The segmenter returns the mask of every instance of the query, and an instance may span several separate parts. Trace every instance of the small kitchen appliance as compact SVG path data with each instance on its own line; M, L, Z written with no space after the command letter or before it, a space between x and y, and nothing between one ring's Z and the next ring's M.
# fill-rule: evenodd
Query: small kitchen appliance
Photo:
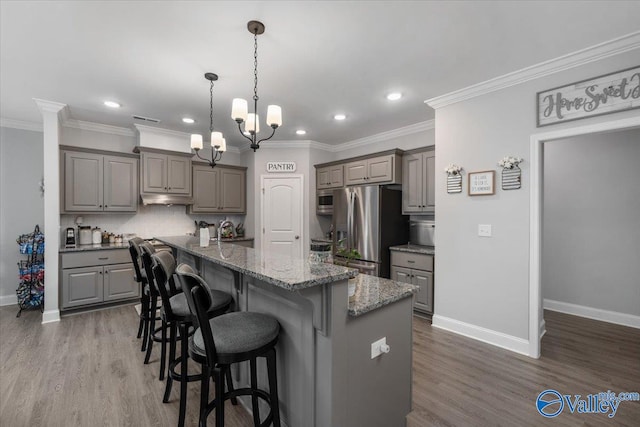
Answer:
M65 236L65 247L75 247L76 245L76 233L74 228L70 227L66 229Z
M426 246L435 246L435 242L434 238L435 232L435 220L410 220L410 230L409 243L412 244Z

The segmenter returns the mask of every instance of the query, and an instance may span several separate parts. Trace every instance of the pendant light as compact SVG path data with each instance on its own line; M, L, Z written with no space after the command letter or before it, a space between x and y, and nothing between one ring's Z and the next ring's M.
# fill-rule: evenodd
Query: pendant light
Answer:
M231 116L237 122L240 133L251 143L250 147L254 152L258 149L261 142L271 139L274 135L277 128L282 125L282 116L281 107L274 105L268 105L267 110L267 125L271 127L272 131L270 136L261 140L257 140L257 135L260 131L258 110L258 101L259 99L257 91L258 77L257 67L258 63L257 54L257 36L264 33L265 27L263 23L254 20L247 23L248 31L254 35L254 93L253 100L254 108L253 113L248 113L248 104L246 100L238 98L233 99ZM245 122L244 131L241 126Z
M199 155L199 150L203 148L203 136L200 134L191 134L191 147L195 152L197 157L209 163L209 164L213 169L221 159L223 154L226 150L226 141L221 132L214 132L213 121L213 88L214 84L213 82L218 80L218 75L209 72L204 75L206 79L210 81L210 126L211 160L204 158Z

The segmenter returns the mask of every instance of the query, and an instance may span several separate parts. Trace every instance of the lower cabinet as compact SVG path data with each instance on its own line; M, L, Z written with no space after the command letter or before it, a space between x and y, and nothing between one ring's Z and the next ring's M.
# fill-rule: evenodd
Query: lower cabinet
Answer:
M140 285L135 281L133 264L126 258L130 256L128 250L106 250L104 251L94 251L65 253L61 254L61 281L62 285L61 300L61 309L67 309L140 297Z
M433 256L421 254L391 251L391 279L397 281L414 285L419 287L419 292L417 293L414 307L416 311L420 311L431 314L433 313Z

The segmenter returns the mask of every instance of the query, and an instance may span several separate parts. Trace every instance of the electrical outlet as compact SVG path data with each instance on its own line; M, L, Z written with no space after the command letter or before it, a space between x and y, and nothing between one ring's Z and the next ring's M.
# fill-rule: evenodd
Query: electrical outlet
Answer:
M387 353L390 351L390 347L386 343L386 337L384 337L371 344L371 359L373 359L379 356L383 353Z
M491 237L492 235L492 226L489 224L479 224L478 227L478 236L483 237Z

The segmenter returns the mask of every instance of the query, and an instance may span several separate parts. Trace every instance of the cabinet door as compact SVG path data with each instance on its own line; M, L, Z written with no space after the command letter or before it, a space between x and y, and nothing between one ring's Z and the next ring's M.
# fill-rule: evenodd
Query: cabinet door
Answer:
M236 169L224 169L220 169L221 174L220 199L221 211L227 213L246 213L246 173L244 170Z
M426 212L434 212L435 208L435 151L424 153L424 191L423 210Z
M135 212L137 209L139 189L138 186L138 159L113 156L104 156L104 211L121 212Z
M191 194L191 161L189 158L167 155L168 171L168 192L176 194Z
M367 183L372 183L392 181L394 176L393 165L394 167L394 155L377 158L367 159Z
M64 211L86 212L103 211L103 155L98 154L75 152L64 152Z
M344 186L344 176L343 165L338 165L334 166L328 167L329 171L329 188L338 188Z
M330 167L326 167L324 168L318 168L316 178L317 182L316 183L316 189L322 189L329 188L331 185Z
M62 270L62 308L68 308L90 304L99 303L103 301L103 267L84 267L82 268L66 269Z
M193 190L194 203L191 207L191 212L218 212L220 207L219 197L220 173L220 169L197 165L193 167Z
M144 193L167 193L167 155L154 153L142 152L142 185Z
M422 154L407 154L403 156L403 167L402 172L403 174L402 189L403 214L422 212L423 198L423 159Z
M395 266L391 266L391 279L399 282L411 284L412 283L411 276L411 270L409 269Z
M104 302L125 299L140 297L140 285L135 280L134 266L130 263L105 266L104 269Z
M345 185L363 184L363 183L367 182L367 163L366 159L361 161L356 161L348 163L344 166L345 170Z
M432 313L433 311L433 273L419 270L411 270L411 273L414 285L418 286L420 289L416 297L416 308Z

